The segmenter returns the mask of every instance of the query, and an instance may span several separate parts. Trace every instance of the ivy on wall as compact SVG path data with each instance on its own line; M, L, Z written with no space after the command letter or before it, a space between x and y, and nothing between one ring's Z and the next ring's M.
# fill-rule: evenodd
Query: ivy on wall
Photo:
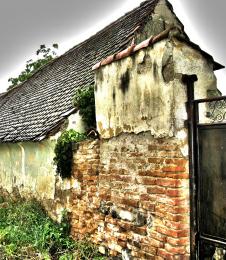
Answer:
M72 147L73 143L82 141L87 139L87 135L83 133L79 133L72 129L68 130L69 131L64 131L58 139L54 150L55 154L54 161L57 167L56 172L63 178L70 178L72 173L72 166L73 154ZM95 106L94 87L93 85L89 85L77 91L73 99L73 104L78 110L83 119L84 123L86 124L87 128L96 128Z
M71 129L67 131L64 131L58 139L54 150L55 154L54 161L57 167L56 171L61 177L62 178L70 178L72 174L72 167L73 153L72 149L73 143L79 142L84 140L88 137L85 134L76 132L75 130Z
M88 128L96 128L95 106L94 85L89 85L81 89L77 90L77 91L75 94L73 101L73 105L78 109L80 114L82 117L84 122Z

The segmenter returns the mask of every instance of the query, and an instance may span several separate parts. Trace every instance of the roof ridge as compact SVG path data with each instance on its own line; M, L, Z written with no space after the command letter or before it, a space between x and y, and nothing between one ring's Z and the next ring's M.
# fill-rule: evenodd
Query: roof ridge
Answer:
M159 0L146 0L138 6L124 15L103 28L85 40L76 45L38 70L26 81L6 93L0 97L0 119L1 123L0 130L0 142L40 141L40 136L46 137L51 129L57 126L63 119L66 112L72 109L72 102L73 96L76 90L94 82L94 72L92 72L92 66L98 61L109 55L113 52L119 52L125 48L133 35L135 29L139 26L147 22L147 18L154 12L155 7Z
M15 86L7 91L8 92L19 87L20 88L26 83L30 81L36 75L42 71L47 67L53 64L63 57L69 54L75 50L81 47L91 40L99 35L104 31L123 20L128 16L132 14L136 9L143 7L143 8L150 4L156 3L155 4L155 5L161 0L146 0L142 2L138 6L127 12L122 16L117 19L101 29L102 30L98 31L86 39L82 41L68 50L64 53L59 56L55 57L54 59L40 67L39 69L32 74L32 76L23 82Z
M135 53L140 50L148 47L160 41L165 38L167 38L171 30L172 30L176 27L174 25L170 25L170 26L158 34L157 35L153 35L138 44L135 44L133 40L132 45L123 50L117 53L111 55L105 58L96 64L92 67L92 70L96 70L103 66L107 65L115 61L117 61L127 57Z
M47 137L51 130L63 122L67 112L73 108L72 103L73 96L76 90L94 82L94 73L92 70L92 66L109 55L123 51L129 44L138 26L143 27L149 20L149 16L155 12L156 5L162 0L146 0L137 7L116 20L98 32L73 47L49 63L45 65L32 75L32 77L17 87L11 90L0 97L0 142L40 141L41 136L43 138ZM136 50L145 45L148 41L137 46Z
M81 45L85 44L87 42L93 38L99 35L104 31L111 27L112 27L112 25L116 24L122 20L123 20L133 13L136 9L143 7L147 6L146 5L155 3L155 5L161 0L146 0L142 2L138 6L127 12L123 15L117 19L101 29L101 30L95 33L85 40L76 45L64 53L63 55L69 53ZM147 15L148 17L148 14Z

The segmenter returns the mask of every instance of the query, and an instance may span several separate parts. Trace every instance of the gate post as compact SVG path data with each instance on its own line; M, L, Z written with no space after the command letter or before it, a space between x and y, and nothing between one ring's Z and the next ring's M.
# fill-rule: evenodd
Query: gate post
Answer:
M185 85L186 83L187 89L187 110L188 118L187 123L188 133L189 155L189 172L190 194L190 251L191 259L196 259L195 246L196 248L196 235L197 231L196 218L196 189L195 166L195 119L194 96L194 84L198 79L196 75L183 75L182 80Z

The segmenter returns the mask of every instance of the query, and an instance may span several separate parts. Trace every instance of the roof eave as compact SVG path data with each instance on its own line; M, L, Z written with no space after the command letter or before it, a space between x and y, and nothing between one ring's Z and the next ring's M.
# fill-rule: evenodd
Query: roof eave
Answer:
M225 66L215 61L213 63L214 68L213 66L214 71L218 70L226 68L225 67Z
M215 71L217 70L224 69L225 67L225 66L215 61L212 55L211 55L202 49L201 48L200 46L193 42L189 39L189 40L179 38L178 40L186 42L188 44L195 49L201 52L201 54L205 57L211 62L212 62L213 66L213 70Z

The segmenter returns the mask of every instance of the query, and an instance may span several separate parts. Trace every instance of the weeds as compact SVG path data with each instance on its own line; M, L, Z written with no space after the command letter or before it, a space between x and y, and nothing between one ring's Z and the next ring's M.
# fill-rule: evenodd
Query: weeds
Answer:
M4 207L0 207L0 260L34 259L53 260L57 259L61 260L85 259L106 259L99 255L96 247L88 241L84 241L74 242L69 236L69 224L65 215L61 224L55 222L49 218L38 202L32 201L26 202L22 201L20 202L8 202L6 207L4 201Z

